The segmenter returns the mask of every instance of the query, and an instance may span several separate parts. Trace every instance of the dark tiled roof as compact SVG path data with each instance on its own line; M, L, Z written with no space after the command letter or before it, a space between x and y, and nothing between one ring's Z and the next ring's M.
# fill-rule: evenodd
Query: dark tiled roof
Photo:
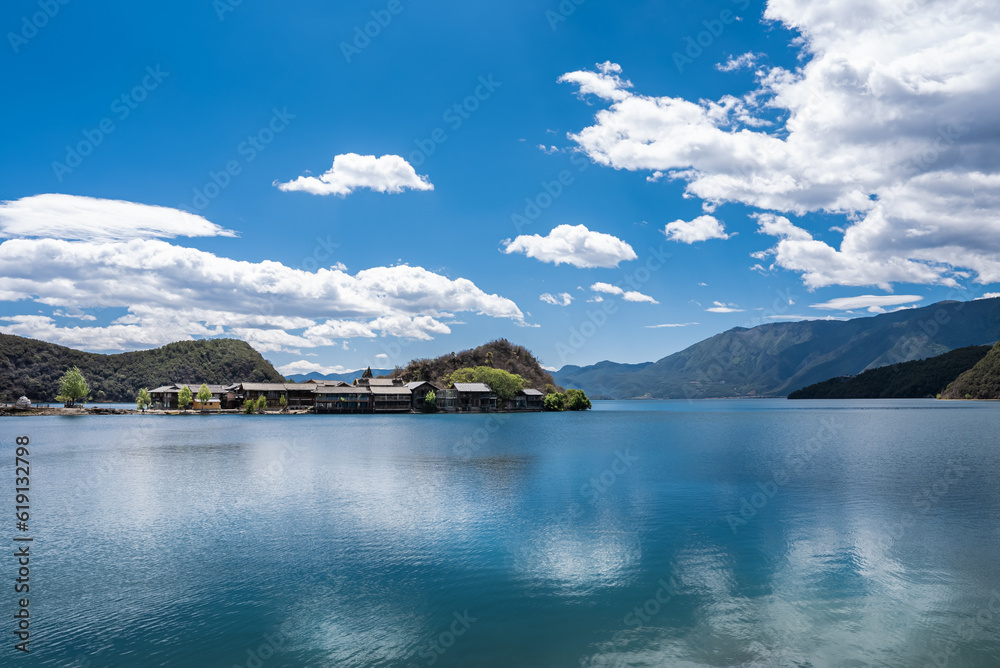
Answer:
M454 383L454 388L460 392L481 393L489 393L493 391L484 383Z

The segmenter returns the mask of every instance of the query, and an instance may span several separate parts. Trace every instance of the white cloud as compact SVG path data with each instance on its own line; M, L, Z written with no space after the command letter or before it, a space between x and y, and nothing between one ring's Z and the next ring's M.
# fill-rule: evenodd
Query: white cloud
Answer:
M636 291L626 291L623 296L625 301L634 302L642 302L654 304L660 303L652 297Z
M605 100L619 101L627 99L631 95L624 90L632 87L631 82L622 79L619 75L622 70L620 65L607 61L597 65L598 72L580 71L568 73L559 78L558 82L574 83L579 86L579 96L583 97L589 94L595 95Z
M223 236L234 237L236 233L210 222L201 216L176 209L124 201L51 193L25 197L17 200L0 202L0 238L41 238L83 240L121 240L125 239Z
M620 295L624 295L624 290L617 286L603 282L597 282L590 286L591 291L608 294Z
M988 292L975 299L977 300L990 299L1000 297L1000 292Z
M745 309L738 308L737 304L733 303L726 304L719 301L713 301L714 306L704 309L708 312L717 313L727 313L744 312Z
M389 359L389 355L385 353L379 353L375 355L376 359L384 360L388 360Z
M831 0L770 0L763 18L798 32L801 64L793 70L759 66L756 87L711 101L638 94L616 66L605 64L592 71L570 72L559 79L576 85L581 95L597 96L600 107L591 126L569 136L597 164L685 182L687 196L701 199L708 209L729 201L788 216L815 212L843 216L845 232L837 247L790 223L773 249L776 266L802 274L807 287L876 285L885 288L896 282L955 285L962 271L970 271L979 283L1000 282L1000 115L994 113L1000 97L1000 39L1000 4L974 1L909 3L903 8L894 0L843 2ZM758 127L767 122L776 123L765 132Z
M622 296L625 301L634 302L643 302L655 304L659 303L652 297L637 291L626 291L622 288L605 282L597 282L589 286L592 292ZM604 299L598 296L588 301L596 302L600 302Z
M663 328L675 328L691 326L701 324L697 322L688 322L684 323L668 323L653 325L648 325L644 328L650 328L654 329Z
M351 370L340 365L330 366L326 366L305 360L300 360L276 367L279 372L286 377L297 374L302 374L317 373L322 375L339 374L347 373Z
M540 300L551 305L562 306L568 306L573 301L573 297L568 293L565 292L554 295L548 293L544 293L539 296Z
M565 263L581 268L604 268L617 267L620 262L637 259L637 255L629 244L611 235L592 231L583 225L564 225L556 226L545 238L539 235L522 235L507 243L504 252L508 254L519 252L544 262L550 262L557 265Z
M680 219L665 225L664 233L669 240L690 244L711 239L728 239L731 235L725 233L724 225L712 215L702 215L689 222Z
M747 52L735 57L731 55L725 63L716 64L716 69L725 72L729 72L753 67L761 56L761 54L751 52Z
M866 309L870 312L877 313L883 313L886 306L898 306L919 301L924 297L913 295L861 295L854 297L835 298L823 303L811 304L809 308L828 310L849 311L859 309Z
M332 194L344 197L359 189L366 188L382 193L399 193L406 189L427 191L435 189L428 178L417 174L414 168L402 157L395 155L384 155L380 157L349 153L335 156L331 169L318 177L308 176L301 176L292 181L283 183L275 181L275 185L282 191L301 191L316 195L327 195Z
M343 339L391 336L425 340L452 331L446 322L459 312L509 319L523 326L524 315L513 301L484 291L466 278L452 279L422 268L405 265L369 268L353 275L335 266L312 271L298 270L273 261L251 262L231 259L201 250L174 245L159 239L130 239L123 241L73 241L62 239L10 239L0 243L0 301L33 303L33 314L0 318L1 331L91 350L122 350L145 348L194 337L234 336L243 339L262 352L341 345ZM95 314L112 314L113 321L105 326L64 326L56 318L95 320ZM37 306L52 308L51 315L37 315Z

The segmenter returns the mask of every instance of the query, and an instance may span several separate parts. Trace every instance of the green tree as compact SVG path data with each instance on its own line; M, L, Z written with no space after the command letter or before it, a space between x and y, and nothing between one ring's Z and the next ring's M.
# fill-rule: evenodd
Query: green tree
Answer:
M255 402L250 399L246 399L243 403L242 408L243 413L247 414L251 414L255 412Z
M564 410L565 399L565 395L561 393L551 393L545 396L543 407L547 411L560 411Z
M197 394L197 399L203 408L212 398L212 393L207 384L202 383Z
M152 403L151 397L147 388L140 388L136 401L136 405L138 409L144 412Z
M85 400L89 398L90 388L83 376L78 367L74 366L61 377L60 382L59 394L56 398L57 401L61 401L73 407L78 400Z
M437 408L436 401L436 395L434 391L430 389L425 396L423 406L423 411L429 413L436 412Z
M190 388L186 385L180 388L178 395L178 405L182 410L186 410L193 400L193 394Z
M455 371L446 378L447 382L452 385L457 382L463 383L483 383L489 386L501 402L511 399L527 385L525 379L519 375L510 373L501 369L497 369L486 366L478 366L473 368L462 368Z
M575 411L591 409L592 407L591 401L587 398L583 390L575 389L568 389L565 394L565 409Z
M266 395L262 394L257 399L255 407L258 413L263 413L266 411L267 403Z
M282 394L279 399L279 403L283 411L287 409L288 402L286 394Z

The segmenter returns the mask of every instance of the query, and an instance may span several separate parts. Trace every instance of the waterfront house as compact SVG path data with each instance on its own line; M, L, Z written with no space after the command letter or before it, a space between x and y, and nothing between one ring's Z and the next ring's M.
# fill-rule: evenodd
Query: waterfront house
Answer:
M520 390L512 399L505 401L505 409L513 411L539 411L543 410L544 402L544 393L538 390L531 388Z
M454 383L454 388L457 393L457 409L461 412L488 412L497 410L497 396L485 383Z
M192 391L193 408L200 409L201 403L195 404L197 395L202 383L185 384L181 383L175 383L149 390L153 408L162 409L179 409L178 401L180 390L186 386ZM228 407L234 396L230 390L230 386L211 384L207 384L212 394L212 402L206 402L204 407L217 409L221 407Z
M375 413L397 412L407 412L411 411L412 394L410 389L403 385L385 385L377 384L372 385L368 388L372 395L373 401L373 409Z
M373 412L372 394L371 389L366 386L349 386L345 384L340 386L324 385L316 385L313 390L316 413L369 413Z
M423 408L425 399L427 394L432 391L435 393L436 397L440 397L441 388L427 381L417 381L408 383L404 386L409 389L411 393L411 405L414 410L421 411Z

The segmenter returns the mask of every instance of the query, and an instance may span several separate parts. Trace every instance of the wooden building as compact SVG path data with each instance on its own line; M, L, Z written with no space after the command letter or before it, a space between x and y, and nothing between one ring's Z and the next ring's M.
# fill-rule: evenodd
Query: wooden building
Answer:
M315 409L317 413L369 413L373 412L372 390L365 386L349 386L345 384L340 386L316 385L313 390L314 395Z
M407 412L411 411L412 394L410 389L403 385L373 385L368 388L372 395L374 413L396 413Z
M457 411L462 412L490 412L497 410L497 396L485 383L454 383L454 388L457 392Z
M427 381L416 381L405 384L411 393L411 406L413 410L422 411L424 407L424 403L427 393L434 391L436 398L440 397L441 388Z
M505 403L506 410L517 411L542 411L544 406L544 393L538 390L532 388L528 388L521 391L511 399L507 400Z
M203 408L210 409L228 408L235 398L229 386L222 385L208 384L208 387L212 394L212 401L208 402L203 406L197 400L197 395L202 383L192 384L175 383L150 390L150 395L152 402L152 407L158 409L179 409L178 401L180 390L186 385L192 391L192 403L190 407L199 410Z

